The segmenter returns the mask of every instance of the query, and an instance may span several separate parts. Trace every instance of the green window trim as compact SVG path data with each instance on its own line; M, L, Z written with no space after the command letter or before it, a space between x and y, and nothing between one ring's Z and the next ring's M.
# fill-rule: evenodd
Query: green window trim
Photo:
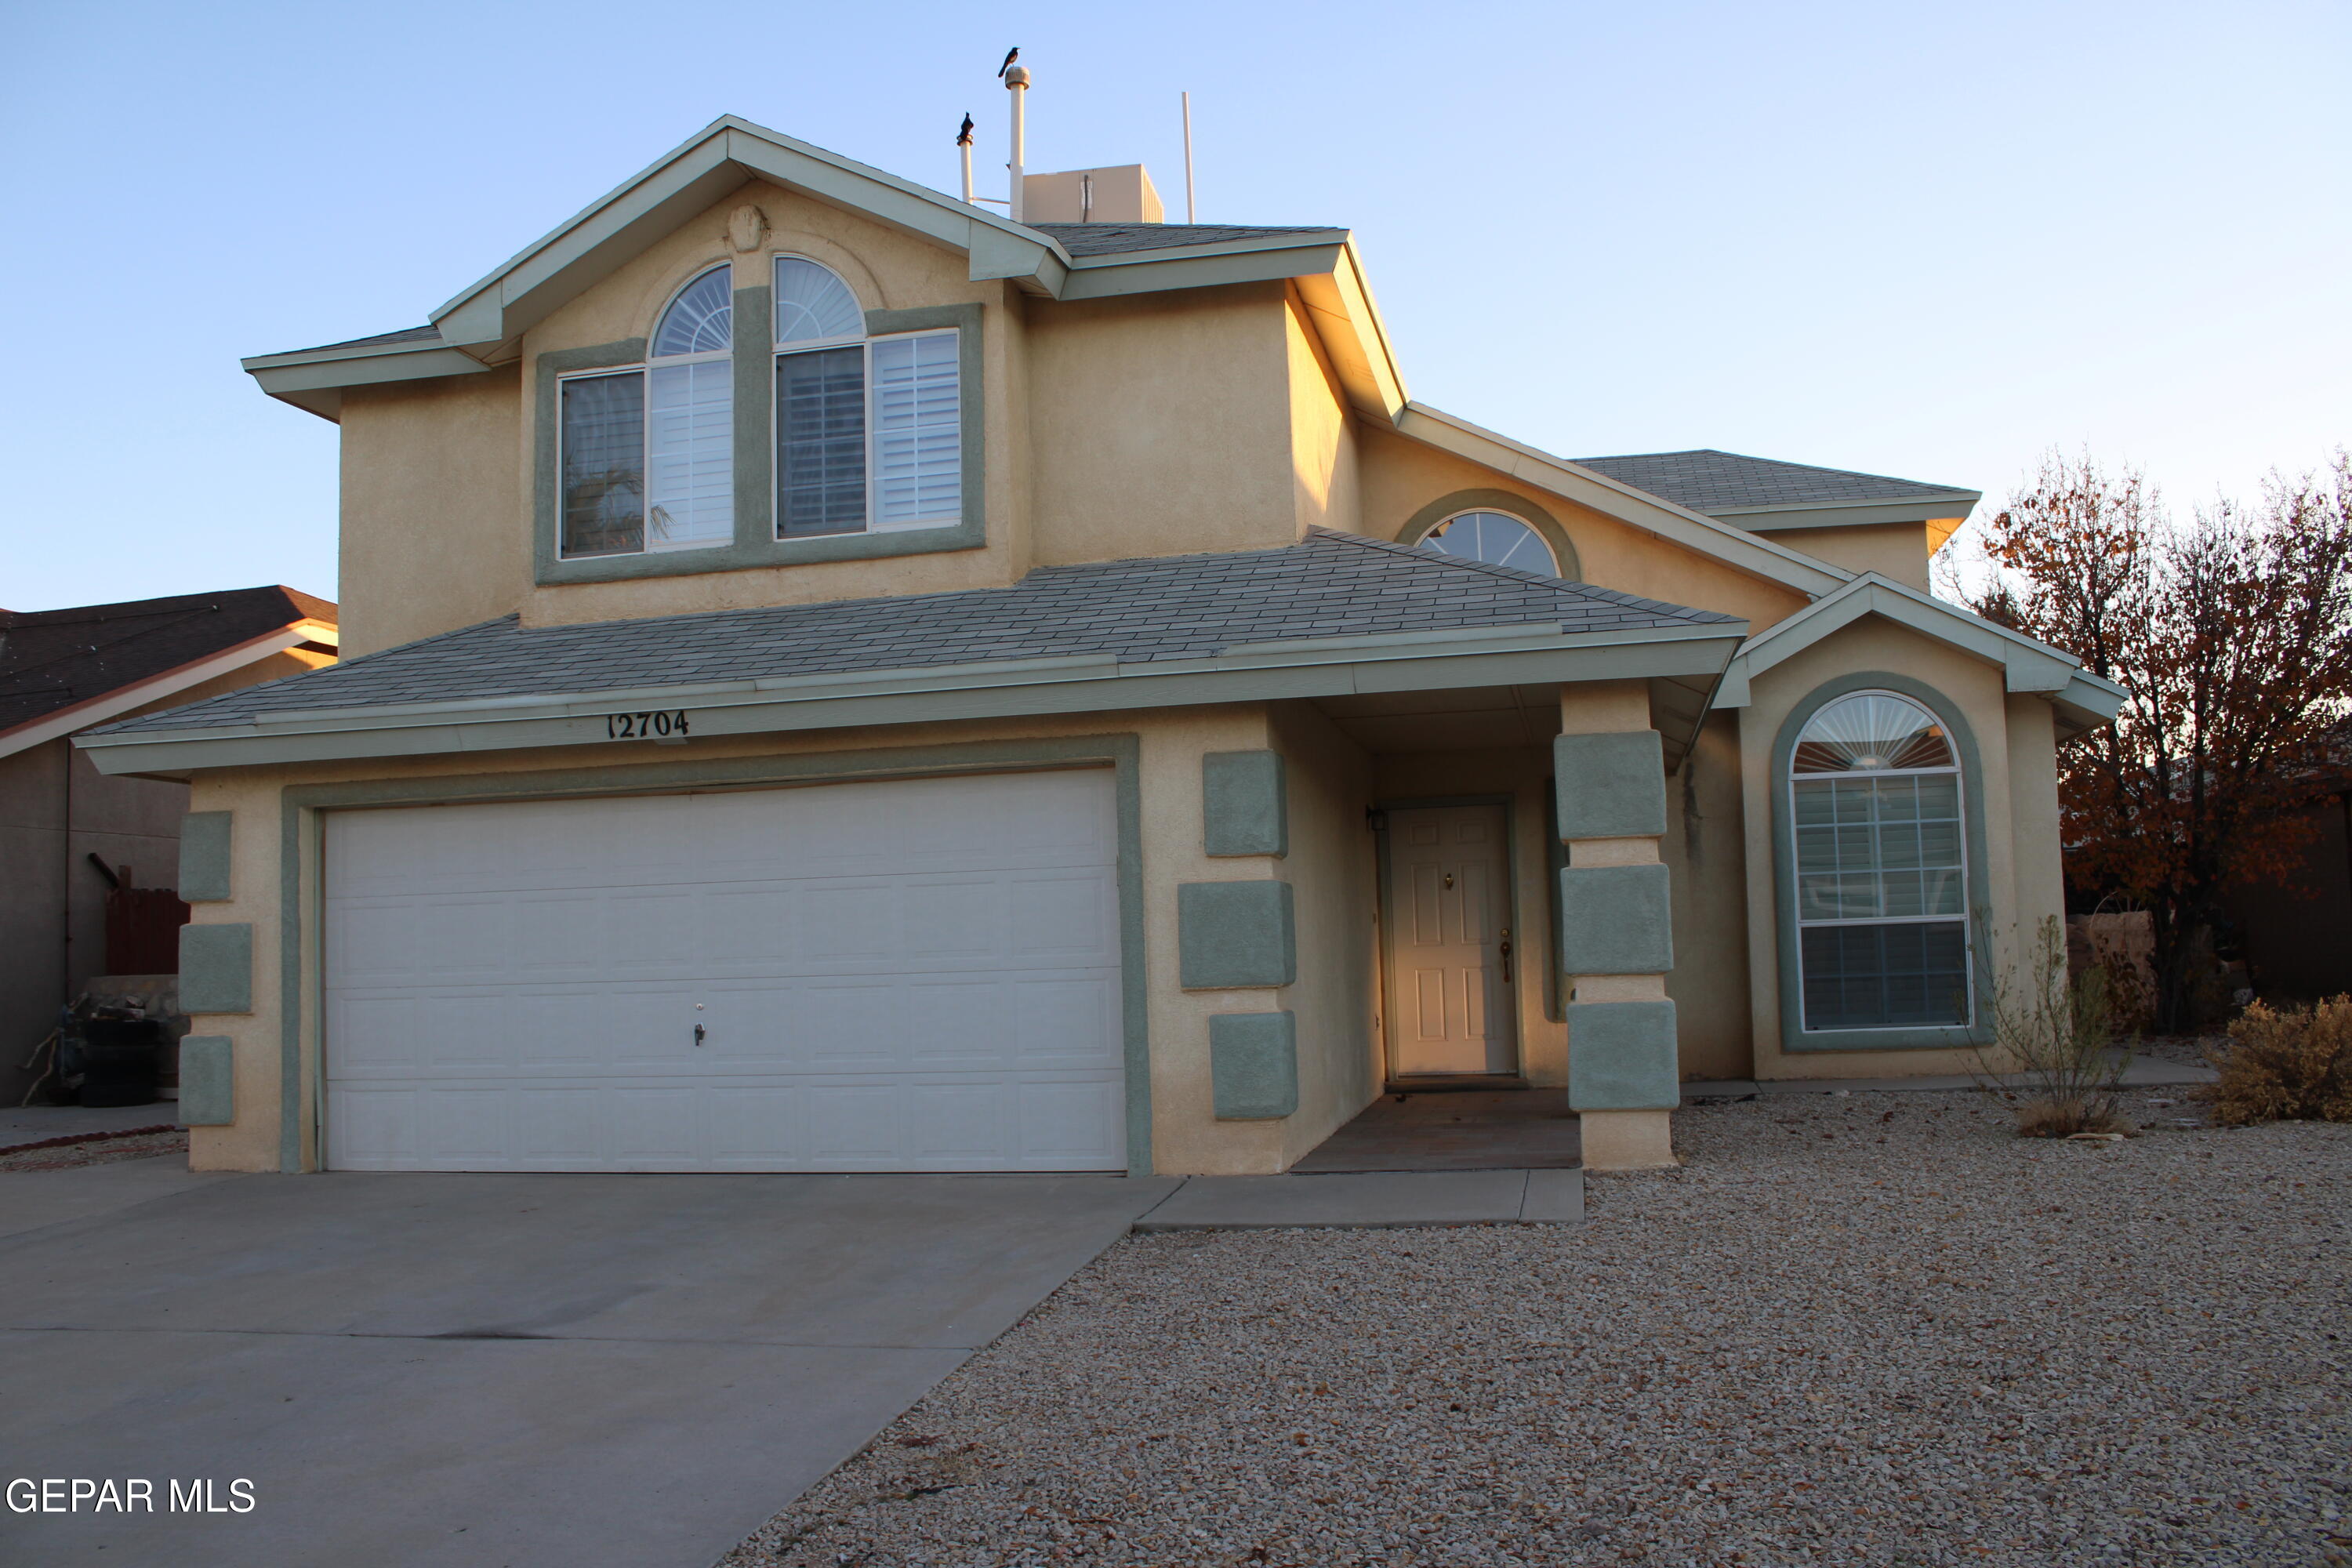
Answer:
M1977 741L1954 703L1937 689L1908 677L1883 671L1861 671L1837 678L1811 690L1784 719L1771 752L1772 845L1782 1051L1786 1053L1963 1048L1990 1043L1991 992L1988 942L1992 925L1983 859L1987 844L1983 815L1984 783ZM1815 714L1839 698L1879 689L1916 701L1942 723L1959 759L1964 834L1964 903L1971 1020L1970 1024L1814 1030L1805 1026L1794 811L1790 787L1796 741Z
M772 286L762 283L733 290L733 408L735 529L732 543L698 549L566 559L560 554L559 385L568 374L643 363L647 347L643 338L539 354L534 362L534 581L541 585L616 581L975 549L986 546L983 307L977 302L864 313L868 336L957 330L962 474L961 522L951 526L780 540L775 537L773 295Z

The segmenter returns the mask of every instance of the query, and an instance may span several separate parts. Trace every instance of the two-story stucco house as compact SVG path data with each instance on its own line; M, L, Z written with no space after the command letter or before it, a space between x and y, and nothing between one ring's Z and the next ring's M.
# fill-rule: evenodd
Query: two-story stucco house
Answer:
M1281 1172L1392 1084L1566 1086L1593 1167L1664 1163L1680 1079L1948 1072L1986 1027L1990 985L2021 930L2061 908L2054 749L2119 700L2066 658L1929 597L1927 563L1975 493L1706 451L1568 461L1410 401L1347 230L1011 221L754 125L724 119L405 331L247 362L266 392L341 426L343 664L102 730L83 742L103 769L192 783L184 1094L202 1168Z

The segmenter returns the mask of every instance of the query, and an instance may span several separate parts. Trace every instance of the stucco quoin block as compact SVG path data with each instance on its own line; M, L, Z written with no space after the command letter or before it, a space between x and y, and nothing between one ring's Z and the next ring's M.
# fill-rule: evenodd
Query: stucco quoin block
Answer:
M1666 832L1666 807L1662 736L1655 731L1559 735L1553 742L1559 828L1562 839L1654 837Z
M180 930L179 994L182 1009L188 1014L244 1014L252 1012L253 928L249 923L189 924Z
M1204 852L1211 857L1285 856L1287 849L1286 784L1283 756L1271 750L1206 752L1202 757Z
M1289 1010L1271 1013L1214 1016L1209 1020L1214 1116L1220 1120L1273 1120L1289 1116L1297 1110L1298 1089L1295 1016Z
M191 812L183 820L179 848L178 896L190 902L226 900L232 897L231 863L233 814L226 811Z
M1678 1105L1680 1098L1675 1009L1672 1000L1570 1005L1568 1008L1570 1106L1578 1110L1670 1110Z
M1180 884L1178 890L1181 985L1187 989L1277 987L1293 984L1297 973L1293 891L1289 883L1271 880Z
M179 1045L180 1095L177 1120L183 1126L226 1126L235 1122L234 1041L226 1037L185 1037Z
M1569 868L1560 870L1561 965L1568 975L1662 973L1673 969L1669 868L1662 863L1622 866Z

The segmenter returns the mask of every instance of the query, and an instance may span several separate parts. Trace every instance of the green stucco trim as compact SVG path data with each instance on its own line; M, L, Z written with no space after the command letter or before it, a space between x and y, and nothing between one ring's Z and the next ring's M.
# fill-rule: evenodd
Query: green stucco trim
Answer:
M1675 1005L1669 1000L1570 1005L1568 1010L1570 1108L1578 1110L1672 1110L1679 1105L1680 1092Z
M1547 781L1544 791L1546 866L1545 890L1549 931L1557 933L1561 928L1560 875L1569 863L1568 847L1559 829L1557 786L1553 781ZM1561 963L1561 943L1556 940L1548 943L1547 962L1543 964L1544 1016L1549 1022L1563 1022L1569 978Z
M1268 1013L1213 1016L1209 1021L1214 1118L1221 1120L1276 1120L1292 1115L1297 1109L1298 1089L1295 1015L1287 1010Z
M1204 752L1202 763L1203 795L1203 842L1205 854L1212 857L1286 856L1287 849L1286 785L1284 758L1273 750Z
M731 318L734 547L741 551L773 540L775 524L773 401L773 295L772 285L761 283L733 290Z
M180 928L178 992L182 1011L189 1015L251 1013L254 927L248 922L185 925Z
M1452 516L1471 510L1498 510L1518 518L1534 527L1556 555L1563 580L1581 581L1580 558L1570 537L1549 510L1522 494L1493 489L1468 489L1453 492L1420 509L1395 535L1396 542L1409 546L1418 544L1428 533Z
M1663 738L1655 730L1559 735L1553 742L1556 798L1560 837L1570 839L1663 836L1667 829Z
M234 1041L226 1037L190 1036L182 1038L178 1047L179 1096L175 1120L183 1126L227 1126L235 1121Z
M1560 904L1559 948L1562 969L1569 976L1664 973L1674 967L1670 911L1670 872L1662 862L1622 866L1570 867L1559 873Z
M1985 948L1993 925L1982 863L1987 843L1982 805L1984 788L1978 743L1957 707L1938 690L1909 677L1885 671L1861 671L1836 678L1814 689L1791 710L1777 735L1771 756L1774 874L1782 1050L1786 1052L1954 1048L1990 1043L1990 992ZM1969 951L1971 1023L1965 1026L1812 1031L1804 1028L1795 872L1794 825L1790 771L1798 735L1822 706L1854 691L1885 689L1920 702L1941 721L1955 742L1961 763L1964 830L1964 895Z
M179 847L178 895L187 902L228 900L232 896L232 839L233 814L226 811L189 813L183 820Z
M317 896L323 813L340 808L634 795L693 789L902 779L977 773L1108 765L1112 770L1117 826L1123 1051L1129 1174L1152 1173L1148 976L1143 891L1139 738L1133 732L793 755L705 759L496 775L475 774L286 787L282 792L280 930L283 934L281 1064L284 1092L280 1168L292 1173L322 1164L327 1139L320 1053L327 1047L322 1019L316 1026L317 1049L305 1054L305 998L316 994L320 942L315 907L305 912L302 900ZM305 1156L301 1108L307 1084L317 1140Z
M735 529L731 542L707 548L563 560L558 554L557 382L569 373L637 363L645 357L645 339L541 354L536 362L534 443L535 581L543 584L614 581L977 549L986 545L983 306L974 303L865 313L869 335L956 328L959 352L962 488L961 521L943 527L784 540L775 538L772 289L757 285L735 290L732 342Z
M1297 978L1294 898L1291 884L1275 879L1180 884L1179 889L1180 983L1184 989L1270 988L1290 985Z

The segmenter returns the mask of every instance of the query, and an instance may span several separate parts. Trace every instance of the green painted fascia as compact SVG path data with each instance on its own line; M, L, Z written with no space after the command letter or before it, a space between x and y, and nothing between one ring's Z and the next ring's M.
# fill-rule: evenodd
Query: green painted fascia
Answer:
M315 1048L306 1049L306 1008L319 988L318 886L325 813L333 809L559 798L944 776L962 773L1109 765L1114 771L1127 1133L1130 1174L1151 1174L1150 1057L1142 858L1139 738L1131 732L747 758L694 759L521 773L474 774L287 787L281 791L279 925L281 936L280 1049L282 1086L280 1168L290 1173L320 1165L327 1131L320 1055L329 1047L322 1020L314 1020ZM304 1141L306 1098L316 1142Z
M1466 510L1482 510L1499 511L1518 518L1533 526L1553 552L1564 580L1582 582L1580 558L1571 538L1549 510L1522 495L1499 489L1474 488L1454 491L1420 509L1395 535L1396 543L1415 546L1444 521Z
M181 899L189 902L228 900L232 896L232 837L234 816L229 811L192 812L183 818L179 847L179 866L176 889Z
M1771 752L1772 846L1782 1052L1949 1048L1990 1044L1990 984L1987 973L1986 933L1993 929L1988 879L1982 865L1987 845L1982 801L1984 786L1977 741L1954 703L1923 682L1890 671L1861 671L1836 678L1816 689L1792 709L1781 726ZM1964 802L1964 904L1969 947L1972 1024L1967 1026L1817 1031L1804 1029L1796 886L1794 826L1790 768L1798 735L1817 710L1838 698L1871 689L1892 691L1921 703L1945 725L1960 755Z
M1202 288L1328 274L1338 269L1345 244L1327 241L1281 248L1225 251L1218 254L1164 257L1150 252L1080 259L1075 262L1058 297L1066 300L1107 298L1180 289Z
M1737 637L1675 635L1648 640L1560 639L1549 647L1502 652L1446 652L1443 646L1397 645L1394 658L1359 648L1355 658L1286 660L1259 656L1120 666L1105 659L1003 661L1008 670L967 666L950 673L913 669L850 677L709 684L625 692L412 706L400 714L349 710L330 720L307 714L209 731L138 731L87 739L82 749L109 774L374 756L417 755L549 745L617 744L605 734L604 713L659 707L687 709L697 735L765 733L863 725L1086 713L1242 701L1715 673L1737 646Z
M1979 491L1956 491L1948 494L1895 500L1794 508L1708 508L1705 514L1757 532L1917 522L1966 516L1981 499Z

